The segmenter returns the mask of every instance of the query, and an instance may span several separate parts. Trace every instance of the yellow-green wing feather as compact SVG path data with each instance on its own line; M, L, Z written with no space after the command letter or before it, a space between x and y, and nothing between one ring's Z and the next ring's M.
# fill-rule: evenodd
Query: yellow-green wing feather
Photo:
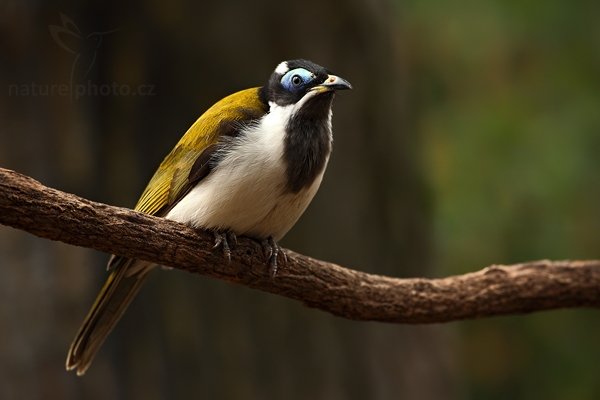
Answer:
M226 97L215 104L204 113L188 130L173 149L165 158L150 181L137 203L135 210L145 213L154 215L166 206L172 205L184 194L191 168L198 157L207 147L218 141L223 123L232 123L246 121L250 115L257 117L267 112L266 107L259 97L259 88L253 88L238 92Z

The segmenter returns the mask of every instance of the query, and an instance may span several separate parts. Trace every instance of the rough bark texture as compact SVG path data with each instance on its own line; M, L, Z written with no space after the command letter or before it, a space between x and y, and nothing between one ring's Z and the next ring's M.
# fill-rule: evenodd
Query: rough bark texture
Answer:
M212 249L213 237L210 233L193 229L175 222L88 200L44 186L33 179L10 170L0 169L0 223L29 232L40 237L152 262L237 283L298 300L308 305L349 319L407 323L434 323L496 315L522 313L568 307L600 307L600 261L537 261L508 266L494 265L477 272L440 279L401 279L363 273L286 250L288 261L275 278L271 277L265 263L261 246L253 240L240 237L229 264L220 252Z

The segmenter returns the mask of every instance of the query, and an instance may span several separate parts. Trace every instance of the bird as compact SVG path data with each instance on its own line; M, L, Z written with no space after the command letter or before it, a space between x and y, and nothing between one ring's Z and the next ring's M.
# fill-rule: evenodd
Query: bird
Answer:
M240 235L259 240L265 247L267 260L274 278L277 271L277 261L281 250L278 243L303 214L319 188L332 151L332 105L336 91L353 88L350 83L321 66L303 58L279 62L264 86L242 90L223 98L203 113L187 131L159 166L136 204L135 211L166 218L194 227L214 231L216 247L221 247L228 258L231 254L230 241ZM67 354L66 367L81 376L87 371L101 346L141 287L148 273L157 266L144 261L113 255L108 262L109 275L73 341Z

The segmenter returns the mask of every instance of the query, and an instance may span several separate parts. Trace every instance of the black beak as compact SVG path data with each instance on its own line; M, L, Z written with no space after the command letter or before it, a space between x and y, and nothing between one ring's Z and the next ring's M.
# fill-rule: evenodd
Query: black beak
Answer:
M327 79L323 83L312 88L311 90L319 91L320 92L342 90L347 90L352 89L352 85L346 80L342 78L335 75L329 75Z

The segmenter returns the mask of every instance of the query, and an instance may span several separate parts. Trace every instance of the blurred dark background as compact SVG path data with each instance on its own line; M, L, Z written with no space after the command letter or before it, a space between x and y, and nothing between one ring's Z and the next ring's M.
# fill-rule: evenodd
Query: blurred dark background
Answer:
M335 150L323 185L311 207L282 244L299 252L370 272L398 276L438 277L475 270L493 263L509 263L542 258L596 258L600 257L600 3L596 1L333 1L273 2L154 0L146 2L0 0L0 165L32 176L48 185L98 201L131 207L162 158L203 110L232 91L262 84L280 60L299 57L312 59L351 81L356 89L337 97L334 116ZM154 273L83 379L63 370L67 348L105 277L107 255L42 239L0 226L0 399L307 399L531 399L600 399L600 322L597 311L573 310L427 326L409 326L347 321L279 297L176 271Z

